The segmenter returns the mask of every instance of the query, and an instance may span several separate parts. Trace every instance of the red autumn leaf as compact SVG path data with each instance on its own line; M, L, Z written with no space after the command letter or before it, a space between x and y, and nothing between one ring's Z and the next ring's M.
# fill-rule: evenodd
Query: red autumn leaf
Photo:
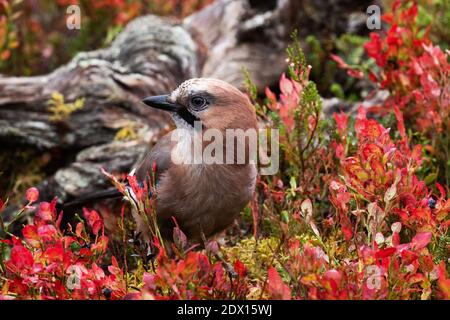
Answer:
M370 161L370 166L374 173L376 178L378 179L384 176L385 172L384 166L382 164L378 159L374 158L373 157Z
M438 83L436 81L429 73L424 73L420 78L421 85L423 86L424 92L428 95L436 97L439 97L441 93L441 90Z
M87 220L88 224L92 229L93 233L96 235L98 235L99 230L103 227L103 223L101 218L97 211L93 210L89 210L85 208L83 208L83 212L84 216Z
M105 277L105 274L103 270L95 263L93 263L92 265L92 269L91 272L93 277L94 275L95 280L100 281Z
M31 253L28 249L23 246L19 245L15 245L12 249L11 252L10 261L14 266L20 270L23 269L31 268L33 265L34 261L33 257Z
M342 226L342 230L344 234L345 239L346 241L350 241L353 236L353 230L352 232L351 228L344 226Z
M363 160L367 161L366 160L373 156L380 158L383 156L383 150L377 145L373 143L368 143L370 144L366 144L362 149Z
M384 128L376 121L372 119L368 120L366 120L364 125L365 129L363 133L363 136L370 138L374 141L380 137L384 130Z
M394 113L397 120L398 131L399 131L401 138L402 136L403 141L407 142L408 140L406 133L404 122L403 115L398 106L394 106Z
M446 192L444 188L443 189L442 185L437 182L436 185L436 186L439 191L442 198L445 198L446 194Z
M266 86L265 91L266 96L272 105L274 105L278 102L277 101L275 94L267 87Z
M156 276L152 274L145 272L144 271L143 278L143 282L146 290L156 290L157 288L155 281Z
M291 298L291 291L289 288L282 280L276 269L274 267L270 267L268 271L268 291L271 299L278 300L290 300Z
M83 230L84 226L83 223L79 222L76 226L76 232L75 232L78 237L81 237L82 235Z
M404 207L408 207L408 206L412 207L416 206L417 202L417 200L415 196L413 194L405 192L406 193L401 194L400 196L400 200L402 204Z
M414 147L411 153L410 157L419 164L421 163L422 155L422 146L419 144L415 146Z
M92 251L96 251L100 253L103 252L105 252L108 246L109 239L105 236L99 236L96 243L92 245Z
M172 216L172 220L173 220L175 226L173 229L173 234L172 234L175 246L176 246L176 248L182 251L187 248L188 243L187 238L184 232L180 229L175 217Z
M12 241L11 241L7 239L3 239L5 240L0 240L0 243L3 243L10 246L13 244Z
M90 249L94 250L93 246L91 246L91 249L88 248L81 248L79 252L79 256L85 258L91 257L93 255L93 251L90 251L92 250Z
M39 227L38 226L37 232L39 236L42 240L46 242L54 240L57 235L57 231L55 227L52 225L43 225Z
M409 20L412 21L417 17L418 11L418 7L417 3L413 3L413 5L407 10L402 13L401 16L403 16Z
M422 233L417 233L413 238L411 241L411 248L414 250L418 250L423 248L426 247L431 240L432 234L431 232L426 232Z
M424 255L419 258L421 269L423 271L427 273L432 272L435 266L433 259L430 255Z
M127 178L127 180L137 200L142 200L144 196L145 193L144 190L139 184L137 180L136 176L132 175L128 175Z
M375 253L375 257L377 258L381 258L381 259L392 256L396 251L398 249L394 248L386 248L384 249L379 250Z
M293 114L294 110L298 107L299 99L300 101L301 86L298 82L288 79L283 72L280 80L279 85L281 93L280 96L280 101L277 105L279 114L284 124L288 131L292 130L294 126L294 119Z
M30 187L26 192L26 199L30 202L28 203L33 203L37 201L39 197L39 192L37 188L33 187Z
M372 82L376 83L379 82L377 75L374 72L370 71L369 72L369 78Z
M345 113L341 111L338 115L338 113L334 113L334 116L338 130L338 131L341 136L345 136L347 129L349 116Z
M418 255L414 252L407 249L403 250L401 252L402 261L403 261L405 265L409 265L410 264L416 260L418 259Z
M371 40L364 45L364 47L366 51L369 56L375 59L378 66L382 67L386 64L387 60L386 55L383 51L382 46L382 42L379 34L374 32L373 31L370 35Z
M39 209L36 216L45 221L52 221L54 218L53 214L52 207L51 203L45 202L41 202L39 205Z
M286 77L287 76L283 73L281 76L279 83L280 89L283 95L288 96L290 96L294 91L294 86L292 81Z
M348 69L347 72L348 75L355 78L360 79L362 79L364 77L364 73L362 71L354 69Z
M332 269L327 271L324 274L324 278L329 279L333 279L338 286L341 281L342 277L341 273L338 270Z
M399 233L395 232L392 235L392 243L394 246L398 246L400 243L400 238Z
M236 260L234 264L234 270L238 275L240 278L244 278L246 276L247 272L245 265L239 260Z
M62 219L64 215L65 214L61 211L59 215L58 214L58 218L56 222L56 226L59 230L62 220Z
M339 68L345 69L349 68L349 66L341 57L334 54L330 54L330 57L338 64Z
M59 263L63 262L64 256L63 248L60 246L54 246L46 249L44 253L44 256L49 263Z
M336 142L332 143L332 146L335 150L335 154L338 159L344 159L345 157L345 153L344 146L340 143L334 143Z
M22 229L22 233L26 242L33 246L37 246L39 244L40 240L36 226L32 225L27 225Z

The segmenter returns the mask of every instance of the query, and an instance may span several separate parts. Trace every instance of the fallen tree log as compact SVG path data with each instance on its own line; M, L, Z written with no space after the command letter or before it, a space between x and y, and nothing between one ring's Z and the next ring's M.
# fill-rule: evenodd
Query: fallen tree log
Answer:
M57 195L63 200L69 196L76 196L105 186L108 182L101 178L99 168L103 167L114 172L125 172L134 164L157 133L168 124L166 116L156 111L151 110L141 103L141 99L146 96L170 91L181 81L198 75L197 45L183 27L154 16L145 16L135 20L126 27L109 48L79 54L68 64L47 75L24 78L0 78L0 135L2 152L7 152L8 147L19 146L30 147L41 151L46 150L61 149L74 158L61 162L66 164L45 180L40 188ZM60 93L66 102L83 99L83 106L64 119L54 120L48 104L55 92ZM135 141L117 141L115 137L118 131L128 126L137 132Z

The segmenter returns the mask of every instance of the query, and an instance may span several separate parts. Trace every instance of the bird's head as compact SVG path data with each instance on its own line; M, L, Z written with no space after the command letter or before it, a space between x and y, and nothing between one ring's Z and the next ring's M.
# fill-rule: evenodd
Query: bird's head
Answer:
M184 82L170 94L147 97L143 101L146 105L170 112L175 123L178 128L188 129L193 128L195 121L200 121L205 129L212 128L221 130L232 129L243 129L256 128L256 117L254 108L247 97L243 93L233 86L221 80L208 78L195 78Z

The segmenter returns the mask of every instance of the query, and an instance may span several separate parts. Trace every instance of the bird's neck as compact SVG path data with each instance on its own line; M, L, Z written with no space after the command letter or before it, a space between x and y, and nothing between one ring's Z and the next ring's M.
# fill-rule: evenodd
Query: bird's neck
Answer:
M171 138L172 142L171 159L174 164L191 165L229 164L234 165L234 164L241 165L249 164L252 159L254 160L255 156L251 154L251 151L256 152L256 145L251 146L249 141L253 138L243 137L237 138L233 136L231 138L224 132L217 130L211 134L203 130L199 131L191 130L173 130ZM256 135L253 140L257 139Z

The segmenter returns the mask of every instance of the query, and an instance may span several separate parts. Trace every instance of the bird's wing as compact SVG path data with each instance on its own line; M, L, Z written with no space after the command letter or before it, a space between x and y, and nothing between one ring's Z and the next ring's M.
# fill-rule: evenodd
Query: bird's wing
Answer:
M139 181L145 181L147 178L149 173L151 173L154 163L156 166L156 178L160 177L171 165L171 153L172 147L174 142L171 141L171 135L172 134L168 133L158 140L158 141L139 164L136 170L136 176Z
M171 163L171 151L173 142L171 141L171 137L170 133L162 137L147 154L138 166L135 173L139 182L143 182L146 181L148 173L151 173L154 162L156 165L156 180L165 171L168 169ZM113 198L117 198L122 196L121 192L115 188L111 188L109 189L99 191L81 196L69 202L63 204L63 208L79 207L87 203L97 202L104 199Z

